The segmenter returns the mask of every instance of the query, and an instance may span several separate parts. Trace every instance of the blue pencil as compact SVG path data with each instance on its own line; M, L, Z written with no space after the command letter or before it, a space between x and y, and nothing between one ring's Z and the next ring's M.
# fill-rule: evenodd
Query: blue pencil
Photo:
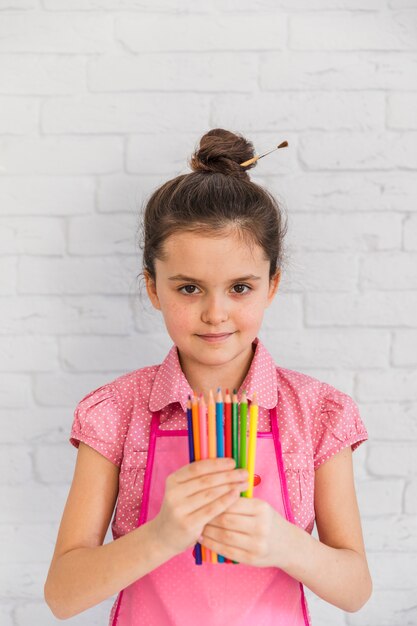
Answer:
M217 453L217 457L224 457L224 438L223 415L223 400L220 386L217 390L216 403L216 431ZM218 563L225 563L225 557L217 554Z
M187 411L188 439L189 455L190 463L195 460L194 443L193 430L192 419L191 396L188 394ZM195 546L195 563L198 565L202 565L202 555L201 544L197 542Z

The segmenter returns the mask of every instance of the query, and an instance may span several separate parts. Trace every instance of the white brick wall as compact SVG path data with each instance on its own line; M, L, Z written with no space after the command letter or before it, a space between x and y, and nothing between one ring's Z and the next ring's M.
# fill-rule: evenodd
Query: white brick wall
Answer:
M43 602L43 587L77 454L67 441L74 408L83 395L119 374L161 360L171 344L160 319L139 296L140 256L136 239L139 211L149 193L166 179L188 171L186 162L202 133L217 125L246 134L260 153L286 138L290 147L261 161L251 176L274 192L289 214L288 264L277 298L266 314L262 336L280 365L307 372L344 390L357 400L371 439L354 453L357 492L374 589L373 597L359 613L346 614L306 590L315 626L416 626L417 466L417 0L217 0L204 4L187 0L148 2L137 0L0 0L0 422L0 546L0 621L3 626L47 626L58 623ZM113 598L71 620L71 625L105 624Z

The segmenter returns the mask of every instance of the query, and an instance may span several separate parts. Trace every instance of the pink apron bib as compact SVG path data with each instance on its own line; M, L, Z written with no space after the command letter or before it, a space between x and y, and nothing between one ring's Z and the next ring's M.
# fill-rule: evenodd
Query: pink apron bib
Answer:
M233 624L239 626L311 626L310 618L302 584L279 568L273 567L260 568L243 564L205 562L196 566L191 546L119 592L112 609L109 626L221 626ZM147 467L145 472L143 498L137 527L151 520L159 513L165 492L165 483L167 476L189 462L187 430L163 430L159 428L159 411L152 418ZM262 479L254 488L253 497L265 500L286 519L294 523L293 516L288 495L279 435L276 407L270 411L272 432L257 432L256 472Z

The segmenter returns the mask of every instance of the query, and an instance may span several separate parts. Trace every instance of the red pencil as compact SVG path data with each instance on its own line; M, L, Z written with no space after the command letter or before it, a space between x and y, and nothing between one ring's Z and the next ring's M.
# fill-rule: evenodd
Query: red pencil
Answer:
M225 402L224 400L225 423L224 427L225 429L225 457L233 457L232 450L232 408L231 397L228 389L226 389Z
M233 457L232 450L232 408L231 397L228 389L226 389L225 402L224 400L225 422L225 457ZM233 563L233 561L225 556L225 563Z

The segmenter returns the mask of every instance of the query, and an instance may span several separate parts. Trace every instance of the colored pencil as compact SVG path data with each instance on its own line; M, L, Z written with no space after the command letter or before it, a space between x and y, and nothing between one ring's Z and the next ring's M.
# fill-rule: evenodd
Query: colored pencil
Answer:
M232 410L231 399L228 388L226 392L224 403L224 415L225 421L224 425L225 441L225 457L232 457Z
M215 410L216 410L214 398L211 388L209 393L208 410L208 458L216 458L216 421ZM215 551L206 549L206 554L211 552L211 563L218 563L217 553Z
M230 394L228 389L226 389L226 392L224 404L224 411L225 421L224 425L225 441L225 457L232 457L232 406ZM226 563L232 563L232 560L226 557L225 560Z
M246 390L243 390L239 407L240 425L240 443L239 466L241 468L247 468L247 417L248 405L247 401Z
M200 443L199 426L198 403L198 399L195 393L193 393L192 404L192 416L193 426L194 444L195 460L200 460Z
M224 448L223 425L223 401L222 397L221 388L219 387L217 391L216 402L216 433L217 453L217 457L224 457Z
M193 435L192 418L191 401L191 397L192 396L188 395L187 408L187 425L188 439L189 457L190 463L194 461L194 446Z
M232 455L236 462L236 467L239 467L238 442L238 401L237 392L234 388L232 398ZM232 560L232 564L238 564L238 561Z
M253 497L254 478L256 447L258 412L258 406L256 400L256 393L253 394L253 399L250 406L249 440L248 447L248 462L247 467L249 475L248 480L248 489L244 492L244 496L249 498Z
M220 386L217 391L216 402L216 430L217 452L217 457L224 457L224 448L223 425L223 400ZM217 555L218 563L225 563L225 557L219 554Z
M232 455L236 462L236 467L239 467L238 444L238 401L237 392L234 388L232 399Z
M200 460L200 442L198 404L198 398L195 392L193 392L192 405L193 434L194 438L194 444L195 460ZM202 551L203 547L199 542L196 546L196 561L198 565L202 565L203 557Z
M224 400L224 433L225 451L224 455L231 457L232 455L232 401L230 397L229 389L226 389L226 394ZM226 563L232 563L232 559L225 558Z
M206 459L208 455L207 429L206 408L204 397L205 396L201 393L199 397L199 402L198 406L199 412L199 420L200 442L200 459ZM202 559L205 563L209 560L206 547L202 545Z

